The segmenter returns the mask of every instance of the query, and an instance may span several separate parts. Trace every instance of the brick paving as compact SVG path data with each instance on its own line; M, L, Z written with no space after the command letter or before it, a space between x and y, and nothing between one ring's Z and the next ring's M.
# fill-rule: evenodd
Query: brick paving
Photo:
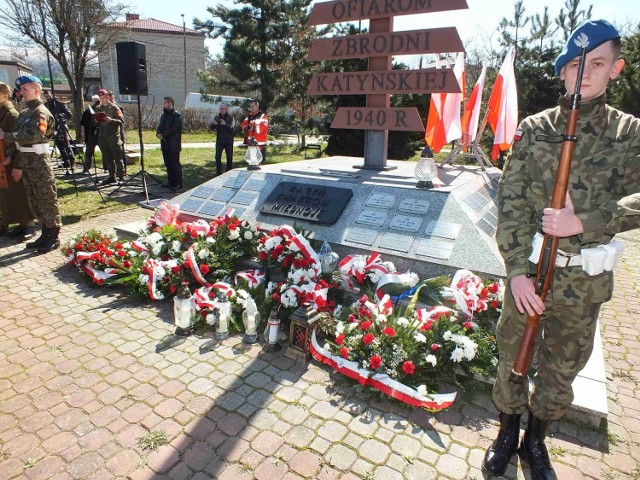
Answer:
M38 256L25 253L22 246L0 241L0 480L11 479L266 479L480 479L483 453L498 429L487 388L461 393L450 411L434 414L407 408L362 391L360 387L312 361L305 369L280 353L264 354L259 346L242 345L239 335L220 344L195 336L179 342L166 341L173 331L171 302L133 301L116 288L91 286L56 252ZM640 341L635 314L640 314L640 244L635 236L626 234L627 249L616 273L617 288L614 299L603 308L601 318L608 383L609 417L599 430L568 418L552 426L550 448L560 479L640 479ZM146 218L150 212L137 208L63 228L65 239L90 228L102 228ZM153 452L143 450L139 441L152 432L163 432L168 442ZM531 478L527 468L514 460L507 472L507 479Z

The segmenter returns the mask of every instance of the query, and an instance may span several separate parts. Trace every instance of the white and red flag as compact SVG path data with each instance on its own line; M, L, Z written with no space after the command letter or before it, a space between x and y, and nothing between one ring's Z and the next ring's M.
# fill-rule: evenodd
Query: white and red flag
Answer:
M462 124L463 140L466 145L475 141L478 131L478 127L482 100L482 96L486 74L486 65L483 65L481 73L467 101L462 118Z
M514 71L514 66L515 48L511 46L506 55L501 67L488 103L488 113L487 122L494 133L494 143L491 155L492 160L497 159L500 151L509 151L517 128L517 115L518 111L517 98L517 90Z
M462 132L460 118L460 109L465 89L464 66L464 53L460 52L457 56L453 71L460 87L462 93L451 93L447 94L435 93L431 95L429 111L425 133L425 140L434 153L438 153L444 145L454 140L461 138ZM439 63L437 59L437 68L439 67Z

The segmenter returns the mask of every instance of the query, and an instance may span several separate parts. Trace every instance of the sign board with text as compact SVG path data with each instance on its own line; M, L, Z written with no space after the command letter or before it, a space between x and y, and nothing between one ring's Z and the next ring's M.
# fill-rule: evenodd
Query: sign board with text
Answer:
M354 107L340 107L337 111L330 128L354 129L381 130L414 131L424 131L424 126L416 108L376 108Z

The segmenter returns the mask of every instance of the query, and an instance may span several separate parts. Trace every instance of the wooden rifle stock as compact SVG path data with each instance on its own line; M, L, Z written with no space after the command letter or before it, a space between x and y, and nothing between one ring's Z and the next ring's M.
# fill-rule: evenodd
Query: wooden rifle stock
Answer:
M581 82L587 49L587 45L583 45L579 65L575 91L572 96L559 161L550 207L556 209L564 209L572 161L576 140L575 135L579 114ZM521 339L519 350L509 379L515 383L522 383L531 363L535 342L537 338L540 318L539 314L527 315L525 329ZM559 238L545 233L543 244L538 263L535 285L536 293L544 303L553 278Z

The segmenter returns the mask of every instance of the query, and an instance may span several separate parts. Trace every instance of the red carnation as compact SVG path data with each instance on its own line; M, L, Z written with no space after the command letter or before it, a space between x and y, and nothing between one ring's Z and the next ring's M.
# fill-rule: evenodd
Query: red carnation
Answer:
M410 375L414 373L416 368L414 364L410 361L405 361L402 366L402 370L405 371L403 372Z
M114 245L116 249L122 249L123 247L123 245L119 242Z
M382 358L378 355L373 355L370 360L370 367L375 370L376 369L378 369L382 364Z
M383 333L388 336L390 337L394 337L396 336L396 332L395 331L392 327L386 327L383 329Z
M463 325L466 330L468 330L472 328L472 323L470 322L465 322L464 325Z
M433 343L431 346L431 350L434 352L436 352L440 347L437 343Z
M499 302L496 300L492 300L491 304L494 309L497 309L499 306Z
M482 288L480 293L480 297L484 298L487 297L489 292L487 288Z
M171 272L174 273L179 273L181 269L181 266L179 264L172 267L171 268Z
M365 321L361 323L360 324L360 328L363 330L367 330L371 328L372 324L372 322L370 321Z
M123 250L119 250L116 252L117 256L122 257L124 257L126 254L127 253Z
M205 275L208 273L209 273L210 269L208 265L204 264L202 265L200 265L199 268L200 272Z
M499 288L499 285L496 281L488 286L488 289L490 293L495 294L498 292Z
M349 357L349 352L347 348L348 347L342 347L340 350L340 356L346 359L350 358Z
M169 285L169 290L171 294L175 294L176 290L176 286L172 284Z
M341 334L337 336L335 342L338 345L342 345L344 342L345 338L345 334Z
M353 314L349 314L348 319L349 322L352 323L357 322L357 318Z
M370 333L368 333L363 336L362 340L365 345L369 345L373 342L375 338L374 334Z
M267 256L266 252L262 251L260 252L259 253L259 257L261 261L265 261L267 260Z
M128 268L130 268L132 264L131 263L129 260L125 260L124 262L123 260L123 267Z

